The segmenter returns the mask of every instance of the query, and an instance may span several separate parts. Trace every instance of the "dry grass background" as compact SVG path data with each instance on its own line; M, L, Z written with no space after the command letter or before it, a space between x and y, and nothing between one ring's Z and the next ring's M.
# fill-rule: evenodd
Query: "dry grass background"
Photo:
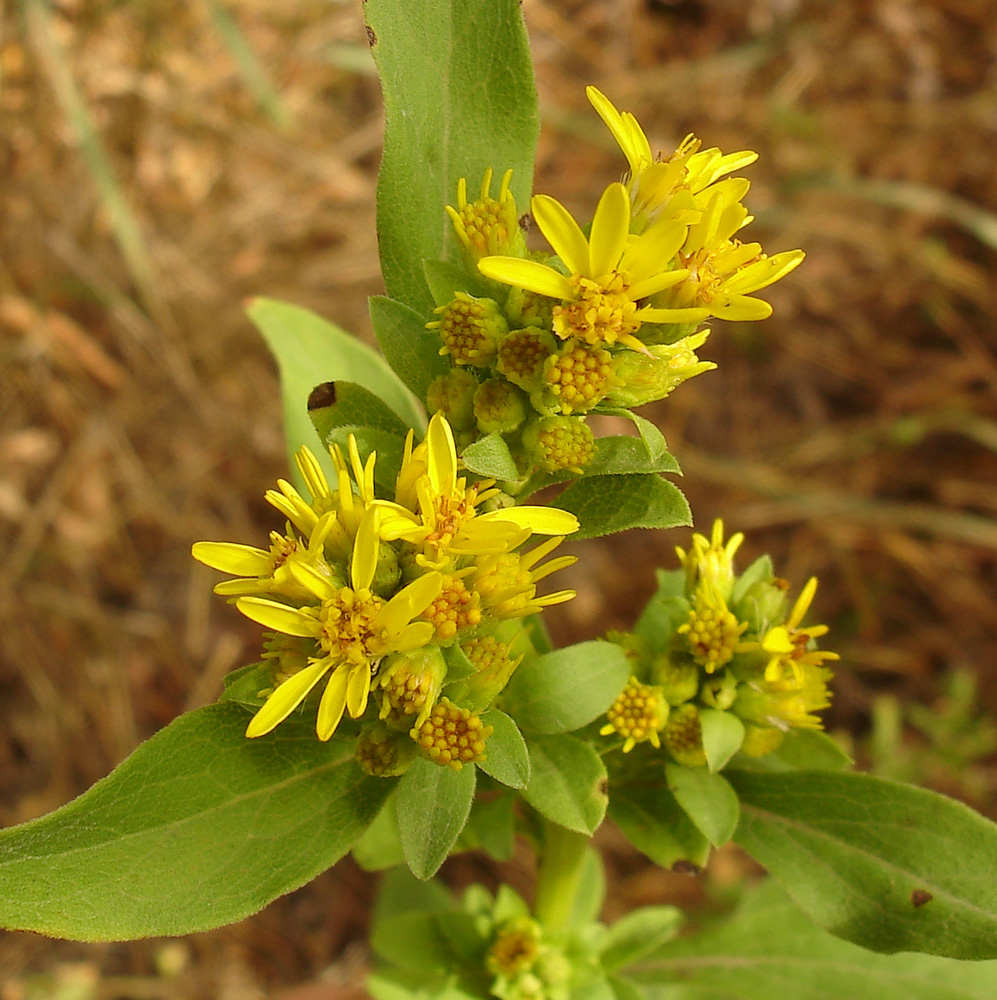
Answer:
M369 339L366 296L379 291L373 200L381 132L379 97L356 0L206 0L202 3L19 0L2 8L0 52L0 824L36 817L83 790L178 713L214 700L223 674L254 655L259 631L210 594L211 575L188 557L194 539L260 539L276 522L261 493L285 468L275 370L240 306L257 293L305 304ZM747 556L769 548L790 580L820 574L818 610L844 657L830 723L864 741L876 695L887 690L935 707L953 670L976 673L980 711L995 711L997 512L997 295L997 21L987 0L525 0L545 120L535 185L584 212L622 164L582 93L590 81L640 118L656 147L669 148L693 129L708 145L759 150L749 201L766 250L806 248L806 264L770 292L776 316L762 324L717 328L705 354L721 365L653 411L679 457L700 529L717 516L748 532ZM371 882L347 862L248 922L180 941L80 947L18 933L0 937L0 998L38 997L264 997L327 973L298 998L356 989ZM681 533L634 533L578 547L577 600L551 616L561 640L628 625ZM673 880L642 865L610 838L618 906L676 891ZM997 771L991 754L961 782L956 769L923 765L920 776L995 812Z

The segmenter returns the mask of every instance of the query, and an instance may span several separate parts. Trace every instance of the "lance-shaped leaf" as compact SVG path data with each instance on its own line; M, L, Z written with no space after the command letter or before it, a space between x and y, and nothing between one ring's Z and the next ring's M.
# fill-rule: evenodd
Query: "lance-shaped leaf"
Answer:
M518 0L367 0L364 6L370 44L381 79L386 119L383 157L378 187L378 232L383 276L389 295L428 317L434 305L423 270L425 260L447 259L457 245L443 206L455 203L458 179L466 177L470 199L476 198L486 168L495 171L494 195L504 171L513 169L512 190L520 211L527 211L539 123L530 52Z
M304 884L346 854L372 820L395 781L365 776L352 759L352 745L342 740L318 741L313 722L292 717L267 737L249 741L244 735L249 713L233 703L222 703L182 716L143 744L110 775L71 803L40 819L0 832L0 925L80 940L121 940L206 930L244 918L279 896Z
M997 856L997 826L960 803L932 792L858 773L828 771L764 772L730 771L726 774L741 799L741 820L734 838L783 884L800 907L829 932L878 952L917 951L963 959L997 958L997 884L992 877Z
M798 1000L990 1000L997 995L997 962L967 962L910 953L885 957L824 933L804 916L772 879L751 890L739 912L728 923L699 934L686 936L663 945L652 958L642 960L629 976L657 1000L771 1000L776 997Z

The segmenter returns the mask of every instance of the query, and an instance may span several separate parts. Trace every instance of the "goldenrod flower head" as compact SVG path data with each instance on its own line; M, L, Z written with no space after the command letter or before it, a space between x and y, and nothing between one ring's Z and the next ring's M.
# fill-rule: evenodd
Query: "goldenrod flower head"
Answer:
M522 424L526 417L526 399L521 390L504 378L490 378L481 383L473 398L474 412L478 428L484 434L513 432Z
M822 729L822 721L816 713L830 706L830 694L827 683L832 674L830 669L821 666L818 661L808 660L797 664L797 669L783 674L778 680L770 680L767 672L764 679L750 681L740 686L733 710L742 718L763 727L771 727L786 732L789 728Z
M573 564L577 558L573 556L561 556L541 564L542 560L564 541L563 537L549 539L523 554L508 552L480 556L475 562L473 589L481 595L482 604L492 616L499 618L516 618L538 613L545 607L566 602L577 595L574 590L563 590L545 595L536 595L536 584L547 575Z
M649 346L645 353L623 351L614 357L615 384L608 389L605 398L611 404L634 408L664 398L682 383L697 375L718 367L712 362L699 360L695 352L706 340L710 332L708 328L670 344Z
M769 628L761 640L762 648L771 655L765 670L765 681L772 683L779 683L790 677L798 683L802 680L805 667L819 667L825 661L839 659L838 654L811 648L816 640L830 631L826 625L816 625L803 628L801 623L813 600L817 587L817 577L812 577L802 590L793 607L785 624Z
M457 208L446 206L446 211L452 221L455 233L467 257L473 262L486 255L493 254L517 254L525 251L525 242L519 226L515 202L510 190L512 170L508 170L503 176L497 201L490 196L492 172L491 167L485 171L479 197L476 201L468 203L466 179L462 178L458 181Z
M651 675L654 683L660 687L668 703L674 707L694 698L699 691L700 683L700 674L696 664L687 659L674 657L667 652L659 655L652 660Z
M446 674L446 665L438 646L427 646L407 653L396 654L386 659L378 673L376 684L382 694L380 714L381 720L416 715L416 725L421 725L428 716L437 699Z
M459 290L452 301L434 310L441 319L426 324L427 329L435 330L443 342L439 355L451 355L455 364L479 367L486 367L494 360L498 342L508 331L508 324L497 303L487 298L476 298Z
M540 925L531 918L523 916L510 919L500 925L486 956L486 966L491 973L506 979L511 979L530 969L539 956L542 933Z
M722 596L708 584L703 583L696 589L693 606L686 622L677 629L678 633L685 635L693 658L710 674L730 661L735 654L756 647L755 643L739 641L748 626L747 622L739 622L737 618L728 608Z
M362 733L358 739L355 750L355 757L359 765L366 773L379 777L385 777L401 774L408 768L417 754L417 750L408 736L392 730L379 721Z
M548 356L543 367L543 388L538 400L534 395L535 406L542 410L569 415L575 412L586 412L598 404L610 389L620 384L621 380L616 376L613 358L607 349L600 347L593 347L576 340L568 340L558 353Z
M464 640L460 645L467 658L477 669L476 673L451 687L452 697L473 711L479 711L489 706L505 687L516 668L522 660L522 655L513 655L510 643L502 641L493 635L487 635Z
M686 136L675 151L667 156L653 155L648 138L634 116L628 112L619 112L606 96L592 85L585 90L592 105L610 130L628 161L630 170L627 186L633 202L633 213L636 224L634 232L641 232L644 226L663 216L695 221L697 207L694 198L722 177L754 162L759 154L748 149L724 155L716 147L700 151L701 142L692 135Z
M482 622L481 595L475 591L469 591L463 579L474 570L471 566L456 573L447 573L443 575L443 583L439 594L422 615L434 625L437 638L441 642L448 642L460 633L476 628Z
M479 513L478 505L499 493L489 482L468 485L465 478L458 475L458 461L452 431L441 415L437 414L430 421L425 441L416 448L407 447L398 480L395 503L377 501L384 514L381 535L387 539L404 539L420 551L418 558L423 565L444 568L454 557L508 553L524 542L530 534L563 535L576 531L579 523L573 515L555 508L523 505Z
M678 763L691 767L703 766L707 762L702 740L702 734L698 708L694 704L687 702L672 709L668 716L667 721L661 734L661 740L671 755Z
M507 379L527 392L532 393L542 388L544 375L544 365L548 358L557 352L557 344L552 334L535 326L531 326L512 331L500 342L497 352L497 370Z
M733 558L744 539L743 533L735 533L725 544L723 520L717 519L713 524L710 540L697 533L693 535L692 544L688 553L679 546L675 550L686 572L686 588L688 593L693 594L699 584L706 584L725 601L730 599L734 578Z
M627 684L607 712L607 724L600 729L600 735L606 736L616 734L624 739L622 751L628 754L637 743L648 742L657 749L661 746L659 734L669 715L669 706L663 695L661 688L640 683L635 676L631 676Z
M444 697L435 704L425 721L413 728L410 734L428 759L442 766L448 765L456 770L462 769L463 765L485 759L485 742L494 730L491 726L484 725L478 715L452 704L449 699Z
M550 473L568 471L581 475L595 453L594 435L584 419L572 417L555 415L532 421L523 432L523 444L531 461L543 471Z
M318 710L316 728L319 739L326 740L332 736L346 710L356 719L366 710L372 677L384 656L423 647L433 640L434 628L428 621L413 622L439 594L443 578L438 573L428 571L385 601L370 590L377 562L377 532L378 510L372 506L365 517L356 538L351 568L351 586L338 587L318 571L297 563L294 568L298 581L311 592L313 603L299 608L261 597L240 597L235 604L244 615L272 630L315 640L321 654L277 687L249 724L246 735L253 738L270 732L293 711L319 682L328 676Z
M620 344L643 351L643 343L634 336L643 322L673 322L671 311L658 310L636 303L684 280L687 271L670 269L688 233L685 223L666 221L637 236L630 236L630 201L623 184L615 183L606 188L595 211L588 238L564 206L550 196L536 195L531 204L534 218L568 273L538 261L494 255L479 260L478 269L488 278L562 301L553 309L553 330L561 339L578 339L592 346ZM704 318L706 313L700 308L692 318Z

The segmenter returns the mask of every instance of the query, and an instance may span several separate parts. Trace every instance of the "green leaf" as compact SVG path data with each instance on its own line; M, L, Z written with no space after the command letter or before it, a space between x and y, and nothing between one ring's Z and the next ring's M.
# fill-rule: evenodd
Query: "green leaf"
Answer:
M502 793L496 797L485 799L479 796L475 798L468 820L457 843L456 851L481 849L498 861L511 860L514 849L515 827L514 805L515 797L510 793Z
M389 295L428 315L434 305L423 272L423 261L449 258L455 243L444 205L455 204L458 179L466 177L470 197L475 197L486 168L495 169L494 195L504 170L513 168L512 190L520 211L527 211L539 124L530 52L519 4L512 0L369 0L364 7L373 54L381 78L386 120L383 157L378 187L378 233L383 275Z
M451 912L457 908L457 904L448 890L440 882L419 880L405 867L398 867L384 874L379 885L372 920L374 925L398 915L415 911L427 911L437 913Z
M376 817L352 849L352 855L359 866L367 871L377 871L403 864L405 859L401 843L395 806L395 796L390 796Z
M378 922L373 929L371 936L371 948L380 958L402 969L417 972L445 972L453 963L453 957L447 941L438 926L436 913L416 911L398 914Z
M674 906L660 905L639 908L630 912L610 926L600 948L600 961L604 970L612 972L629 965L650 954L675 937L684 922L682 911Z
M739 807L737 796L727 781L720 774L712 773L704 768L692 768L668 762L665 766L665 773L668 786L678 803L703 835L717 848L730 840L738 823Z
M664 597L659 593L650 599L634 628L635 633L647 642L653 652L664 652L677 628L687 621L690 608L689 602L685 597L679 596ZM685 574L682 570L683 587Z
M399 781L396 806L400 835L407 863L416 878L427 879L434 874L449 854L468 818L475 788L475 768L468 765L457 771L447 766L441 766L425 759L417 759Z
M422 427L425 421L412 397L381 357L361 342L313 312L297 306L264 298L255 298L246 312L265 339L279 366L285 417L285 432L288 451L291 457L303 443L310 446L325 460L317 446L317 437L307 412L307 402L317 382L348 379L364 387L394 410L407 426Z
M732 762L730 767L742 770L767 771L808 770L841 770L851 766L853 761L836 740L822 731L792 729L786 734L782 743L775 751L758 758L739 755Z
M756 583L763 581L771 581L775 579L774 567L770 556L766 554L755 559L736 580L733 587L730 601L732 605L739 603L747 591Z
M485 713L482 717L483 724L493 726L495 730L486 742L486 759L478 763L481 770L503 784L518 789L526 787L530 777L530 763L526 744L515 722L504 713L497 710L492 710Z
M438 353L442 343L435 332L426 329L427 318L402 303L386 297L376 296L369 299L370 316L379 347L391 368L419 400L425 400L429 384L437 377L446 373L450 367L449 361Z
M654 454L649 453L646 443L640 437L624 436L608 436L597 439L595 455L584 471L586 476L616 475L634 473L675 473L680 471L677 462L667 451Z
M572 731L588 724L606 711L620 693L629 678L630 668L622 648L616 644L598 640L593 640L560 649L522 664L513 675L503 694L503 705L525 731L536 733L551 734Z
M264 704L265 698L259 696L259 692L273 687L273 675L271 667L267 663L259 662L242 667L229 673L223 680L224 689L218 701L230 701L255 711Z
M703 866L709 853L709 842L698 830L670 792L659 784L641 785L612 786L609 807L609 815L633 846L662 867L682 872L695 871Z
M486 436L466 447L461 453L461 459L468 470L479 476L503 481L516 480L520 475L505 439L498 432Z
M609 975L608 980L611 987L615 1000L647 1000L647 994L628 978L614 975Z
M663 946L652 961L646 961L629 977L645 988L651 1000L773 1000L774 996L795 1000L990 1000L997 995L997 962L967 962L910 953L892 956L879 955L824 933L803 916L773 880L767 880L749 892L741 909L728 923L704 933L680 938Z
M364 775L352 758L352 744L339 739L324 744L315 737L313 722L292 716L269 736L249 741L244 736L248 715L239 705L222 702L180 717L145 743L107 777L71 803L40 819L0 832L0 925L81 940L121 940L150 936L186 934L230 923L252 914L278 896L299 887L343 857L373 818L395 782Z
M446 305L455 298L456 292L461 291L477 297L490 297L494 294L482 280L478 280L470 275L465 267L455 265L446 261L432 259L424 261L423 268L429 288L437 307Z
M350 381L341 380L325 383L313 392L313 400L308 413L321 440L328 443L331 435L335 433L338 444L341 429L352 429L360 427L374 429L404 438L409 428L394 411L378 397L362 386Z
M714 709L702 708L699 713L703 745L710 771L715 772L720 771L740 748L744 740L745 730L742 721L731 713Z
M567 735L533 736L528 742L531 767L531 779L522 793L527 802L542 815L555 823L580 833L591 835L600 824L605 813L606 801L603 785L606 779L606 771L601 759L593 748L577 738Z
M734 839L785 885L800 907L832 933L878 952L920 951L952 958L997 958L997 884L992 877L997 851L997 826L965 806L935 793L858 773L821 771L773 773L729 772L730 779L741 800L741 821Z
M587 477L570 484L557 499L557 506L576 515L581 523L580 531L572 535L572 540L596 537L633 528L667 528L691 524L691 513L685 497L677 487L655 474L631 474Z

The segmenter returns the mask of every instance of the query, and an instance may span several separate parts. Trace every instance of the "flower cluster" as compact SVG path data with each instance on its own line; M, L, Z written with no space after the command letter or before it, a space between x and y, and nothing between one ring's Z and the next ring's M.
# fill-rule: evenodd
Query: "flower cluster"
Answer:
M632 678L609 710L600 734L620 740L625 754L640 742L665 748L675 761L692 767L706 763L701 718L703 710L730 712L744 729L741 751L758 757L777 748L790 728L821 729L818 712L830 705L828 661L837 660L837 654L818 649L816 641L828 632L826 625L802 625L816 592L817 579L811 578L790 606L789 584L775 576L769 558L763 556L739 576L735 573L734 557L744 537L737 533L725 542L722 521L716 521L710 539L695 533L690 550L676 549L683 569L662 575L660 591L647 608L635 634L613 636L624 647L632 665Z
M752 219L741 202L750 184L728 175L758 158L750 150L724 155L688 136L672 154L653 156L647 137L631 114L621 113L593 86L587 96L618 142L631 167L624 183L611 183L603 193L586 231L554 197L534 195L530 214L554 252L550 255L527 251L506 173L497 200L491 197L491 171L487 172L477 201L468 202L464 180L458 188L458 207L447 207L468 273L467 287L439 306L428 327L436 332L452 367L429 387L429 407L446 412L462 445L483 434L504 434L525 478L533 473L580 474L594 455L594 440L585 415L640 406L667 396L681 383L716 366L696 356L710 332L698 326L711 317L740 321L766 319L772 307L752 294L782 278L804 258L798 249L766 257L758 243L741 241L739 233Z
M502 689L517 663L511 647L523 617L575 596L566 590L540 596L536 583L575 560L568 556L545 559L578 524L574 516L556 508L521 506L485 510L499 493L489 481L470 483L461 475L449 422L438 414L430 422L425 440L417 445L409 432L392 500L375 496L375 452L363 459L351 435L346 456L337 447L330 450L337 478L330 485L316 457L303 447L296 462L310 498L282 479L265 497L288 519L283 533L273 531L268 549L223 542L199 542L192 547L195 559L237 577L217 585L215 591L233 599L240 612L270 630L261 667L260 704L245 734L254 738L270 732L315 693L317 737L328 741L345 716L363 720L357 756L371 773L394 774L408 766L417 747L429 759L458 768L482 757L490 730L478 717ZM534 533L551 537L526 552L521 548Z

